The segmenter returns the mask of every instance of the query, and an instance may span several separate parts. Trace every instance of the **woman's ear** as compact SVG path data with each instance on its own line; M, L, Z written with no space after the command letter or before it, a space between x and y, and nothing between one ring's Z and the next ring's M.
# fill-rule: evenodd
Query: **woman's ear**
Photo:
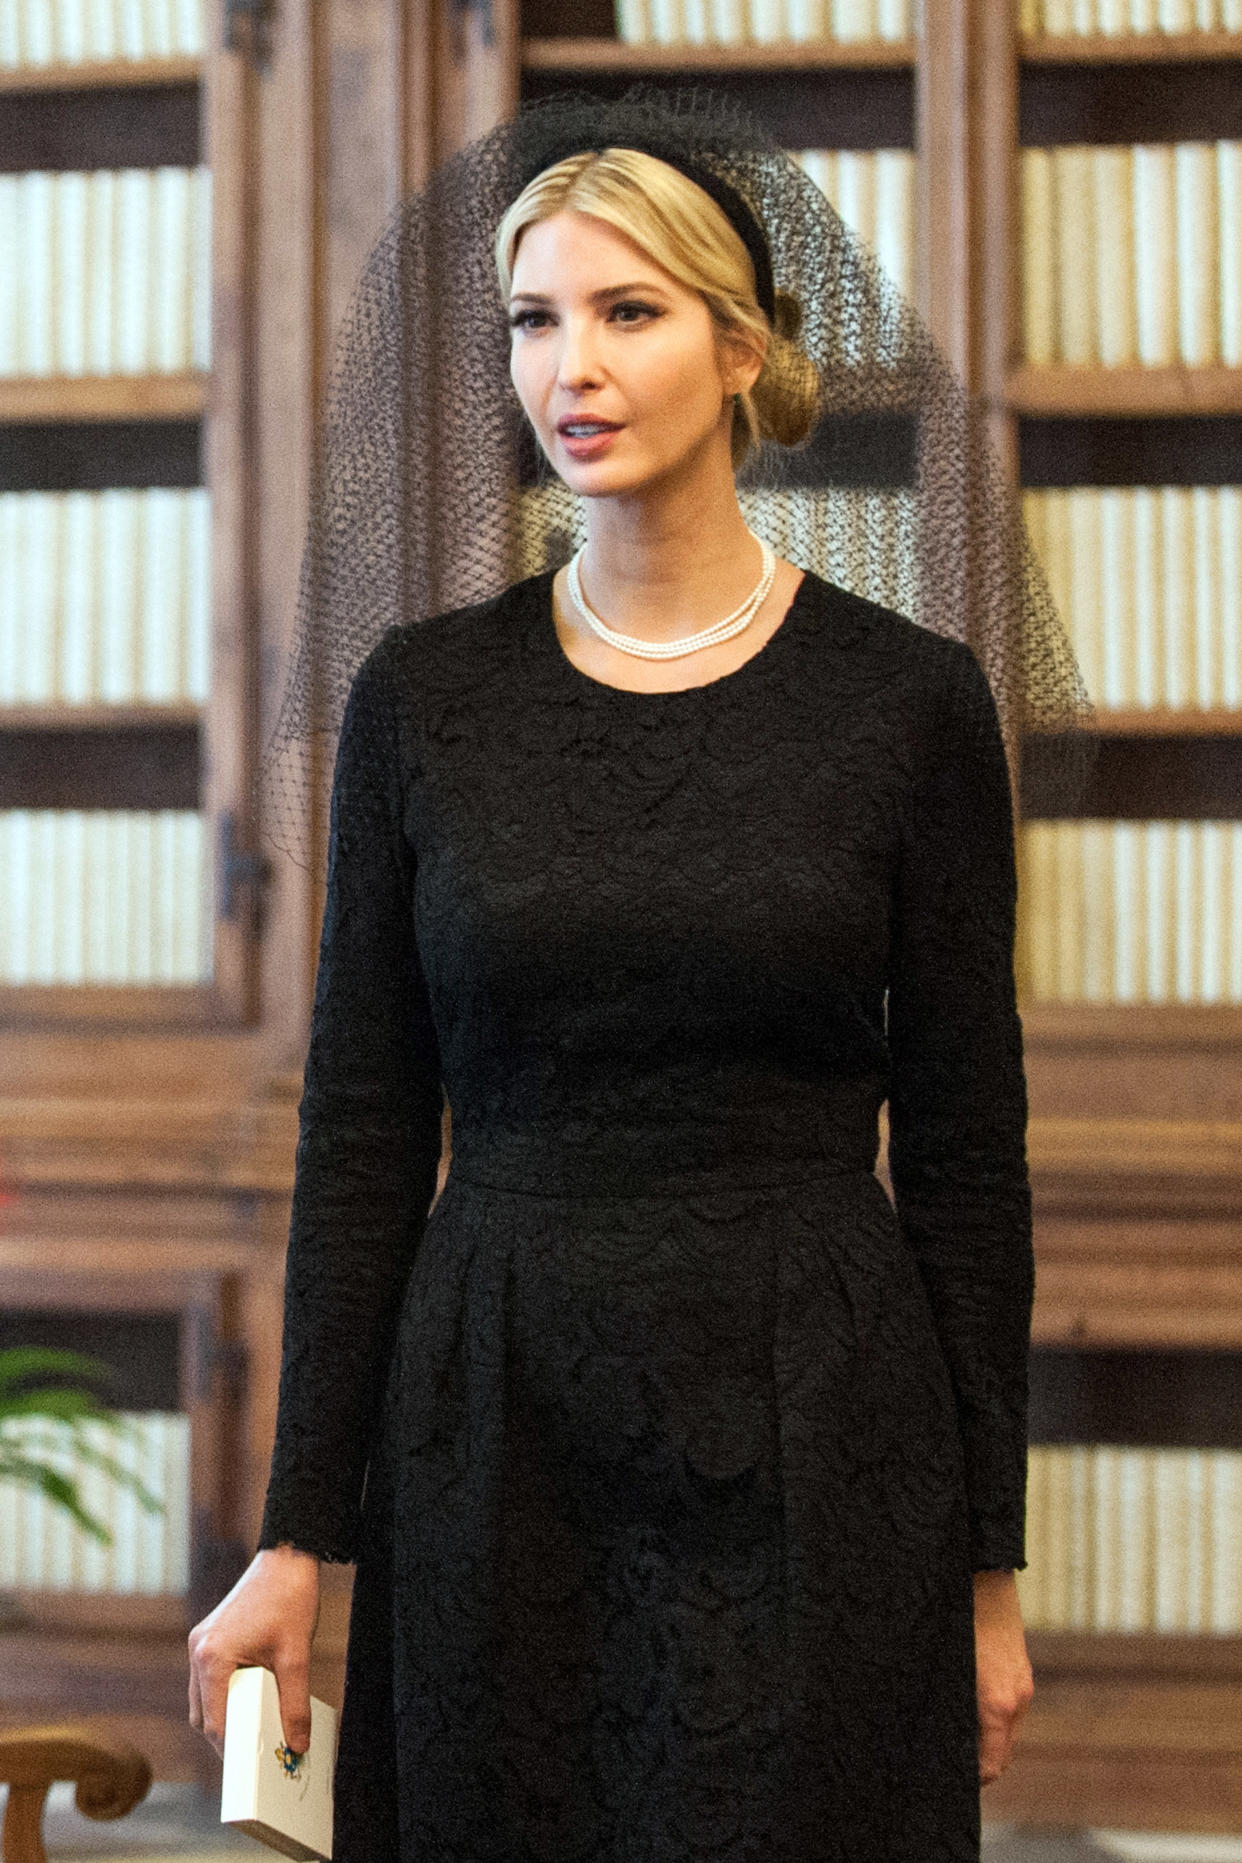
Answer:
M735 338L726 340L724 370L726 391L734 397L753 388L761 372L767 351L760 351L749 342Z

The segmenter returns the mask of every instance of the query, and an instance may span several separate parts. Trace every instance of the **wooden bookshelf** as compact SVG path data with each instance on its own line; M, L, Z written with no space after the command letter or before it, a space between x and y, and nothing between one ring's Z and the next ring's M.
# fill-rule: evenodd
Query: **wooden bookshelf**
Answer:
M1242 33L1220 30L1178 34L1154 33L1115 35L1018 35L1017 54L1023 63L1053 65L1162 65L1184 63L1242 61Z
M1099 708L1092 729L1102 737L1144 737L1191 738L1220 737L1232 739L1242 735L1242 713L1225 708L1173 709L1158 707ZM1036 726L1027 733L1032 737L1044 735Z
M1230 1832L1242 1827L1242 1638L1061 1633L1032 1632L1028 1643L1038 1679L1036 1700L1019 1733L1019 1759L983 1793L984 1817L1041 1824L1063 1822L1054 1808L1072 1805L1083 1824L1106 1827L1168 1828L1169 1806L1177 1805L1177 1829L1190 1832Z
M128 728L182 730L198 727L203 708L189 701L171 703L104 703L25 705L0 705L0 730L9 731L58 733L84 731L112 731Z
M124 422L138 420L180 420L201 418L207 410L210 379L205 373L183 373L66 377L0 377L0 425L54 422Z
M0 94L58 90L75 91L199 84L202 74L202 59L188 56L173 56L159 59L91 61L0 68Z
M1210 414L1242 415L1242 368L1224 365L1198 366L1105 367L1017 363L1010 369L999 403L1016 416L1107 416L1111 417Z
M1022 1002L1032 1113L1028 1140L1037 1231L1035 1351L1132 1355L1139 1373L1154 1354L1231 1356L1242 1375L1242 1243L1236 1219L1242 1187L1242 1006L1224 1003ZM1227 423L1242 416L1242 369L1032 366L1021 355L1019 165L1024 79L1038 84L1038 143L1198 139L1235 134L1220 111L1220 88L1196 91L1193 72L1242 60L1242 33L1020 38L1008 9L982 7L978 93L975 306L977 385L1014 478L1019 478L1024 421L1056 425L1058 484L1125 483L1123 442L1095 480L1099 422L1162 422L1163 447L1180 453L1169 482L1194 483L1190 457L1210 415L1217 461L1204 478L1216 484ZM1242 1638L1141 1636L1038 1631L1029 1638L1037 1690L1011 1770L984 1794L985 1815L1038 1823L1226 1831L1242 1825ZM1082 804L1082 814L1237 817L1242 718L1238 711L1100 708L1096 722L1111 809ZM1133 77L1170 72L1155 121ZM1154 484L1160 450L1143 454L1136 483Z
M633 44L607 37L525 37L521 49L521 64L526 71L553 71L600 76L628 72L676 73L702 71L737 73L796 72L902 69L917 65L917 48L914 41L869 40L844 42L828 40L736 44L714 43Z
M211 984L114 985L96 984L1 984L0 989L0 1023L13 1032L55 1024L66 1025L87 1018L101 1031L139 1031L145 1028L171 1027L182 1030L208 1030L228 1017L228 1004Z

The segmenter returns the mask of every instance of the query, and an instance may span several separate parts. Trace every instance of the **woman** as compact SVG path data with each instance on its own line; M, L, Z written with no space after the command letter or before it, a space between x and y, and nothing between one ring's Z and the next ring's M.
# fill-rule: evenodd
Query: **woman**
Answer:
M550 132L493 234L513 389L547 463L585 510L585 543L572 560L430 617L387 624L350 681L334 776L328 890L301 1117L277 1438L258 1554L234 1590L191 1634L190 1718L219 1749L228 1673L244 1661L275 1669L288 1744L304 1748L319 1559L357 1560L336 1785L335 1863L583 1860L978 1860L980 1786L1003 1771L1032 1688L1014 1580L1023 1556L1026 1366L1033 1275L1021 1043L1013 980L1014 849L1009 778L996 701L972 649L771 551L742 516L737 479L757 443L797 446L817 428L826 377L796 340L806 304L775 284L755 211L708 158L729 125L708 107L693 148L658 105L623 103ZM444 1086L454 1119L451 1173L431 1213ZM880 1107L888 1098L894 1209L875 1175ZM351 473L375 429L356 402ZM354 484L359 528L393 539Z

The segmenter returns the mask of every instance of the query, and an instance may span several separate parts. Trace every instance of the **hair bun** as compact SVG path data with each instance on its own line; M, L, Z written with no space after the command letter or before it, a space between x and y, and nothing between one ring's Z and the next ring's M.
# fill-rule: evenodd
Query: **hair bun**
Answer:
M803 321L803 311L801 303L793 293L778 287L775 292L775 307L773 325L776 335L791 340L796 339L801 330Z

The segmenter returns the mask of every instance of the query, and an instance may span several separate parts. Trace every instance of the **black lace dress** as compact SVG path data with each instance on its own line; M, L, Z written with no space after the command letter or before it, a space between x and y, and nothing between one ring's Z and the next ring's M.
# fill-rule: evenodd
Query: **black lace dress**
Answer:
M1022 1041L1013 982L1014 847L1007 775L992 692L972 652L809 573L775 634L737 670L692 689L642 694L601 684L573 665L555 636L549 571L469 609L388 631L354 680L337 757L330 875L300 1119L276 1442L259 1546L286 1542L356 1567L337 1777L334 1863L976 1863L980 1831L971 1572L1022 1565L1032 1262ZM431 1214L444 1085L453 1116L452 1169ZM888 1098L895 1207L876 1175L879 1109Z

